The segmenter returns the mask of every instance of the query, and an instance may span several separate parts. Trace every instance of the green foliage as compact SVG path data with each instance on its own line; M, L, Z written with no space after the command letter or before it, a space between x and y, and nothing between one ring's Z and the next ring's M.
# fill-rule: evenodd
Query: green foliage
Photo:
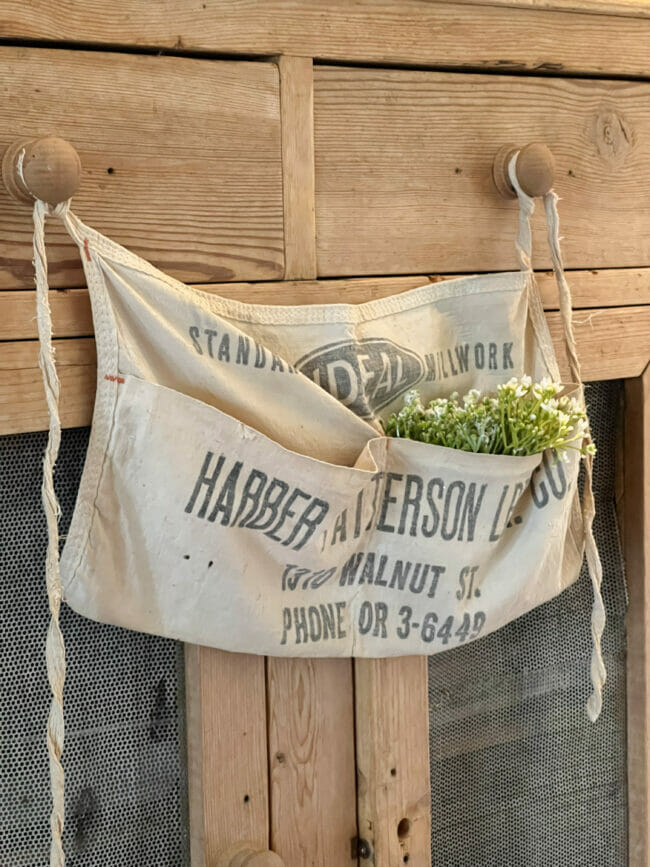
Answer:
M530 377L526 376L498 386L496 395L483 395L474 388L460 400L456 392L448 398L434 399L424 406L416 389L405 394L404 408L390 416L384 427L387 436L400 437L472 452L521 456L536 454L552 448L562 456L569 449L578 450L581 455L595 454L595 447L590 439L587 416L581 402L560 394L563 386L546 378L540 383L533 383Z

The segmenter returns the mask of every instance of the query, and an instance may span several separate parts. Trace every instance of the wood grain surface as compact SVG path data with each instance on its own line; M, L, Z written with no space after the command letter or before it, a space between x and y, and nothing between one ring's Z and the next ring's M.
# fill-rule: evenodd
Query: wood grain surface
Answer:
M281 100L282 156L283 172L285 264L284 279L303 279L316 277L315 196L313 122L313 71L311 58L281 56L278 61L280 77Z
M625 397L623 540L629 603L627 617L627 688L629 863L635 867L647 867L650 860L650 564L650 365L641 376L626 382Z
M542 140L551 148L556 160L556 190L562 198L559 209L565 263L570 269L650 266L650 232L650 83L639 82L551 79L318 66L314 71L317 254L319 276L505 270L515 267L513 244L518 222L516 202L500 198L492 186L491 164L501 145ZM533 256L536 267L549 267L543 212L535 215Z
M0 25L0 41L40 40L52 48L0 46L3 92L0 148L17 139L52 133L68 138L80 152L84 176L74 207L82 219L180 279L226 296L263 303L363 302L459 273L515 268L516 204L498 199L490 183L490 164L500 144L543 139L556 155L564 248L574 294L575 327L585 380L641 376L650 358L650 82L568 78L570 74L650 77L650 9L639 0L355 0L158 1L116 0L107 6L83 0L4 0ZM192 864L208 867L237 839L276 849L289 867L331 867L355 863L350 841L358 832L370 845L374 867L431 867L426 658L350 661L269 659L186 646L187 718ZM625 541L632 604L629 623L630 846L632 863L649 864L647 635L648 509L637 508L647 486L648 374L629 383ZM46 429L48 423L36 342L30 213L0 191L0 316L0 434ZM96 376L92 318L77 251L57 225L48 226L50 277L52 303L64 427L90 424ZM560 364L566 369L555 288L549 274L540 274L540 286ZM543 220L536 215L535 263L547 267ZM59 41L98 46L98 51L62 50ZM179 55L136 54L145 46ZM354 68L324 66L327 61L356 63ZM359 68L364 65L419 67L415 69ZM482 71L524 73L516 76L473 74Z
M429 740L427 658L411 656L387 659L355 659L359 835L370 845L373 867L431 867L431 853L429 759Z
M649 41L650 21L618 17L623 14L648 15L643 0L565 0L510 0L508 8L498 5L464 5L436 0L332 0L252 0L233 4L232 0L203 0L189 4L186 0L159 0L155 4L134 0L115 0L107 5L85 0L69 0L57 4L47 0L3 0L0 38L68 41L250 55L300 55L312 58L342 61L524 70L555 74L588 73L630 75L647 75L650 68ZM612 15L574 14L577 7L582 11L616 12ZM545 5L569 10L548 11Z
M280 855L288 866L326 867L351 865L351 840L357 834L355 768L353 662L349 659L289 659L269 657L267 661L270 781L271 805L271 848Z
M78 149L82 164L81 186L73 207L84 221L145 257L164 270L187 281L279 278L283 277L283 202L278 69L271 63L206 62L192 59L89 52L0 47L0 77L3 82L3 98L0 110L0 151L14 140L53 133L67 139ZM31 209L13 201L3 187L0 191L0 289L33 287ZM59 224L50 219L47 236L51 286L84 286L78 253Z
M411 275L401 277L353 278L329 280L295 280L246 283L196 284L196 289L249 303L270 303L281 305L320 303L362 303L460 275ZM623 306L638 306L650 304L650 268L571 271L567 275L571 288L574 307L578 309ZM49 294L55 337L91 336L94 332L88 289L67 290L51 290ZM0 341L37 338L34 290L0 291ZM558 309L557 287L552 272L539 272L536 276L544 307L548 310Z
M266 715L266 689L263 657L228 652L185 644L188 763L188 792L190 812L190 834L192 867L210 867L215 864L221 852L240 840L249 840L262 850L268 848L269 808Z
M0 342L0 435L48 429L49 419L44 395L42 374L38 365L39 341ZM61 394L59 409L62 428L90 425L96 385L96 360L94 339L81 339L54 341L57 371L60 382Z
M635 17L640 18L650 17L650 5L647 0L456 0L457 3L475 6L500 6L512 9L526 9L550 12L566 12Z
M650 306L598 308L574 312L574 326L584 381L592 381L639 376L650 359ZM38 363L38 342L34 340L0 342L0 435L46 429L48 425L47 410L43 393L42 378ZM61 382L61 415L64 428L90 424L95 390L95 359L94 340L87 338L55 339L56 358ZM547 320L554 343L562 375L568 378L568 366L565 354L559 312L547 312Z

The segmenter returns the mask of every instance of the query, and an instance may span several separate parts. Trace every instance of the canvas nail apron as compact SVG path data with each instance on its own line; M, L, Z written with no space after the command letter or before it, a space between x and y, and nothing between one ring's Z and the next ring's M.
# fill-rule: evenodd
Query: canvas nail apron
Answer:
M269 306L239 303L185 286L83 224L65 204L54 209L35 203L35 255L41 359L51 416L51 435L45 462L44 499L49 525L48 582L53 618L48 644L48 661L54 696L50 733L54 788L63 782L58 770L62 732L60 704L64 665L57 613L61 597L79 613L100 621L228 650L271 655L376 657L440 652L485 635L555 596L577 579L585 549L594 587L591 719L598 717L605 674L599 646L605 615L600 594L601 571L592 533L591 458L585 459L587 480L581 509L577 487L580 458L573 452L565 464L549 453L526 457L474 454L381 435L380 420L402 405L405 392L416 385L425 400L475 388L489 392L513 376L560 377L531 266L530 218L534 204L517 185L513 163L509 169L520 200L519 271L447 280L360 305ZM55 497L50 480L60 432L57 409L58 383L53 362L43 232L45 215L58 216L79 247L92 303L98 359L97 393L89 447L72 523L58 569ZM571 301L560 258L555 193L545 196L549 241L558 285L566 345L575 389L582 390L571 325Z

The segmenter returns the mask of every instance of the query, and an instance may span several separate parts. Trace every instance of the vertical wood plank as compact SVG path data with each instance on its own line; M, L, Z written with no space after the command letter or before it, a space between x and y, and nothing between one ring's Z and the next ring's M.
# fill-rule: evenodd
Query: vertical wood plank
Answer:
M316 277L315 194L313 115L313 65L311 57L281 56L278 61L280 77L280 102L284 212L285 271L283 279L307 279Z
M629 864L633 867L647 867L650 863L650 815L648 794L650 786L650 514L650 364L641 376L626 381L625 409L624 545L629 601L627 620L627 679Z
M427 657L403 657L401 658L356 660L356 711L359 835L370 844L373 867L395 867L407 863L411 867L431 867L431 855Z
M356 835L356 804L352 659L290 659L268 658L269 747L271 786L271 848L281 856L289 867L342 867L352 863L351 841Z
M269 824L265 670L263 657L232 653L185 644L191 862L193 867L211 867L223 850L240 840L248 840L265 849L268 845Z
M348 660L314 660L269 658L267 662L270 772L271 778L271 847L290 865L329 867L351 862L351 837L356 836L356 809L352 662ZM279 60L284 209L285 279L307 279L316 277L314 149L313 132L313 67L311 58L283 56Z

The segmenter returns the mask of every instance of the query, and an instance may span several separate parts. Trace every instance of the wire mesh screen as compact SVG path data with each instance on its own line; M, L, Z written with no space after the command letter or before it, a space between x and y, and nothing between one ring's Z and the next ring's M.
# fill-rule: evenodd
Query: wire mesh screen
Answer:
M62 626L67 648L68 674L64 698L66 721L64 764L66 775L66 812L65 845L69 867L183 867L189 863L184 736L182 645L164 639L94 623L62 607ZM0 528L2 647L0 678L0 865L4 867L46 867L49 863L49 773L45 737L49 697L44 658L45 637L49 616L44 581L46 530L40 499L40 479L46 433L0 437ZM65 430L55 478L62 509L61 529L64 534L70 521L88 441L88 429Z
M604 596L608 619L603 648L608 675L602 715L596 724L589 723L584 708L589 692L591 585L584 567L579 581L560 596L495 633L461 648L429 658L430 767L432 794L432 864L437 867L620 867L627 863L625 607L626 595L614 500L617 413L620 400L620 382L605 382L591 385L587 391L593 434L599 450L595 463L595 491L598 513L595 532L604 568Z

